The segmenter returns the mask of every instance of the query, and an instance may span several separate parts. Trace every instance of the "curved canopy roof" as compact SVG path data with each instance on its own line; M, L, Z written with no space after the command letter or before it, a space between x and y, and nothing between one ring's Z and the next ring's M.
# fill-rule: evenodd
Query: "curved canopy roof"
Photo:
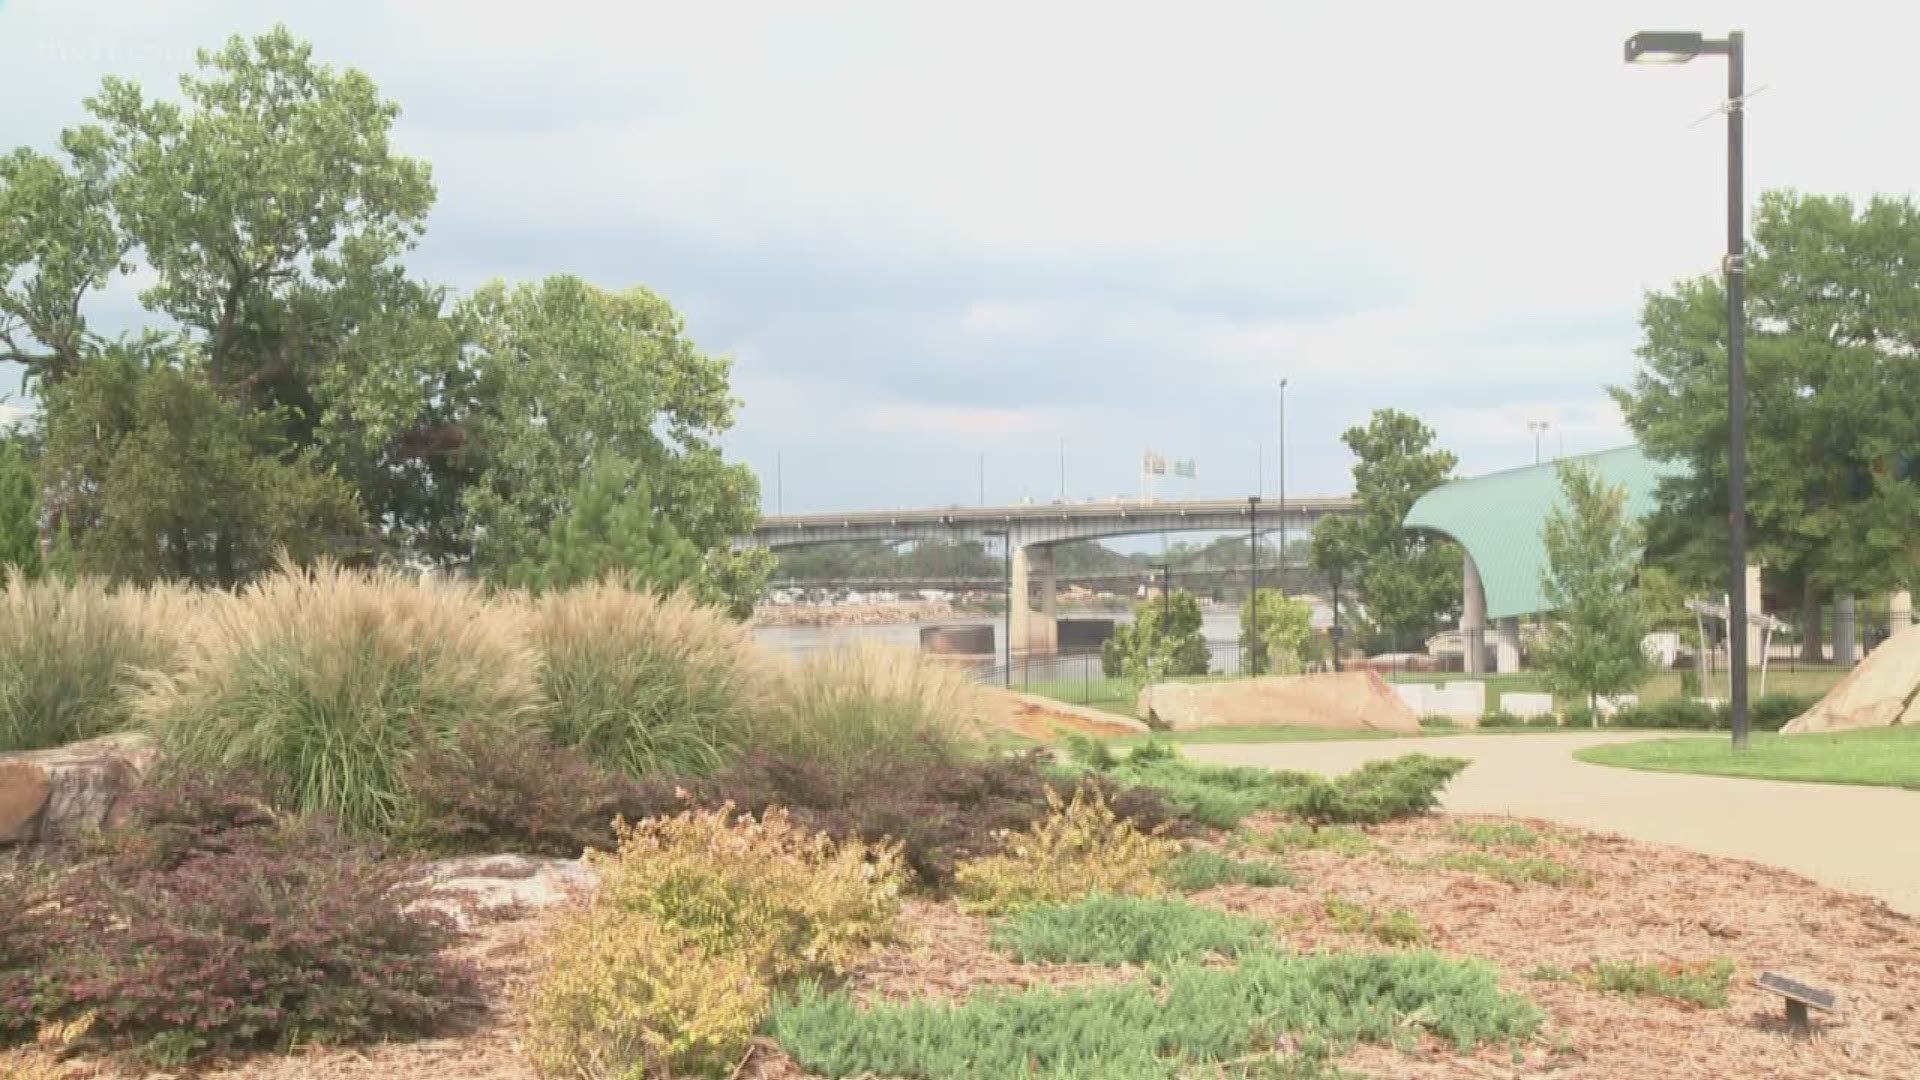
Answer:
M1463 545L1481 573L1489 620L1539 613L1549 608L1540 583L1547 562L1542 533L1548 513L1563 501L1555 463L1545 463L1454 481L1424 494L1409 511L1403 525L1443 533ZM1649 459L1637 445L1564 459L1589 463L1609 483L1626 487L1628 514L1637 520L1654 510L1659 479L1685 471L1683 466Z

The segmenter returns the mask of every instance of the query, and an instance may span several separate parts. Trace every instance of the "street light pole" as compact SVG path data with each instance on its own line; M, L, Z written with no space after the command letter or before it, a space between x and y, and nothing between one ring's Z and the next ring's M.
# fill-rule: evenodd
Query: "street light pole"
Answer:
M1544 420L1529 420L1528 427L1534 436L1535 448L1535 465L1538 466L1541 462L1541 435L1549 426Z
M1281 378L1279 386L1279 484L1279 579L1278 586L1284 594L1286 585L1285 578L1288 557L1287 548L1288 539L1286 515L1286 391L1290 381L1286 378Z
M1746 750L1749 742L1747 667L1748 613L1747 609L1746 462L1745 283L1746 267L1744 233L1744 33L1734 30L1724 40L1707 39L1698 32L1640 32L1627 40L1624 53L1628 62L1686 62L1702 54L1728 57L1727 118L1727 253L1725 263L1728 329L1729 509L1729 606L1730 700L1733 749Z

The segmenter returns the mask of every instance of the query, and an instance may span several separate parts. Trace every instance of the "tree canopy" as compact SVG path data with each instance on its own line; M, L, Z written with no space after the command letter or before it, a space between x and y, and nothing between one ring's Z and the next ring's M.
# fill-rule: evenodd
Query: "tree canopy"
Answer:
M1911 526L1920 516L1920 299L1920 209L1908 198L1876 197L1859 207L1845 197L1768 191L1759 201L1749 262L1747 516L1752 556L1783 588L1815 594L1913 586L1920 543ZM1652 456L1689 463L1689 474L1664 481L1648 531L1653 557L1693 583L1724 591L1727 526L1727 336L1724 282L1706 275L1648 295L1642 313L1641 366L1631 384L1611 391L1640 443Z
M1463 559L1458 546L1437 536L1404 528L1401 523L1419 497L1450 479L1458 461L1453 453L1433 447L1435 433L1416 417L1390 409L1375 410L1367 426L1350 428L1341 438L1357 459L1353 468L1354 490L1360 508L1357 516L1323 518L1313 533L1314 565L1327 571L1339 567L1364 608L1365 618L1379 643L1397 649L1422 641L1457 616L1462 596Z
M668 302L640 286L608 291L566 274L527 284L492 283L461 300L410 274L403 261L424 234L436 193L428 164L395 151L390 136L399 110L363 72L330 68L283 28L202 53L175 101L150 98L131 82L111 77L84 103L90 119L62 133L55 155L23 147L0 158L0 358L20 363L43 408L47 448L39 468L47 523L71 529L82 569L135 579L173 577L231 585L268 565L276 547L456 567L500 577L537 556L601 462L619 460L672 535L697 550L693 584L739 596L757 590L763 559L730 553L728 540L753 525L759 492L750 471L722 459L717 439L733 422L728 360L701 353ZM100 289L138 274L146 328L109 339L89 317Z

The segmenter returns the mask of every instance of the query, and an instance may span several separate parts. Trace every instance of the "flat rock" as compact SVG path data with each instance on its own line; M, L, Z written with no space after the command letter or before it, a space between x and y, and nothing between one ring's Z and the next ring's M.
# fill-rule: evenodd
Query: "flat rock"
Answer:
M458 857L430 863L422 882L429 892L419 905L445 912L465 929L480 921L515 911L544 909L587 894L599 883L596 873L582 861L514 854Z
M0 754L0 844L60 839L85 834L115 821L126 795L136 788L162 757L157 744L143 733L119 733L48 750Z
M1163 683L1147 686L1141 693L1138 712L1154 726L1178 731L1214 727L1282 726L1388 731L1403 734L1419 734L1419 716L1373 671L1359 671L1193 683Z

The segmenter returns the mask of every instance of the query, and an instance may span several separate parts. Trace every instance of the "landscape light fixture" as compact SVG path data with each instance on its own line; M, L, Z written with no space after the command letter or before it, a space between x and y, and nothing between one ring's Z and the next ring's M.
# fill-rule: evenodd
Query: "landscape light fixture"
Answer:
M1746 467L1745 281L1743 169L1744 145L1744 35L1736 30L1723 39L1708 39L1698 32L1642 31L1627 39L1623 53L1628 63L1681 63L1703 55L1725 56L1728 60L1727 121L1727 253L1725 259L1728 333L1729 507L1729 632L1730 704L1733 749L1744 750L1749 742L1748 690L1746 681L1748 628L1747 608Z

